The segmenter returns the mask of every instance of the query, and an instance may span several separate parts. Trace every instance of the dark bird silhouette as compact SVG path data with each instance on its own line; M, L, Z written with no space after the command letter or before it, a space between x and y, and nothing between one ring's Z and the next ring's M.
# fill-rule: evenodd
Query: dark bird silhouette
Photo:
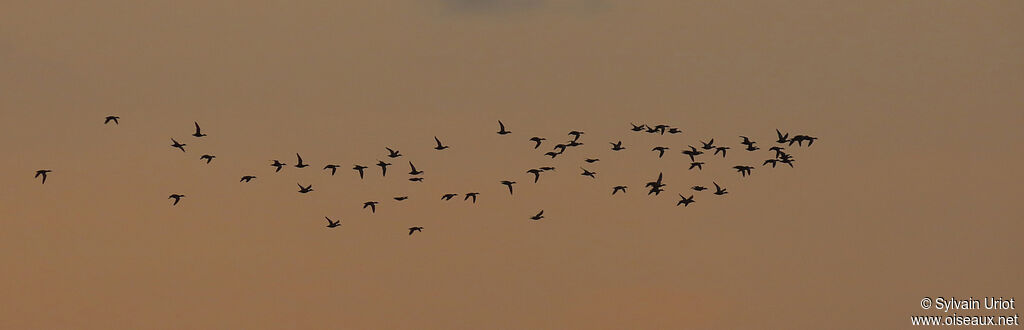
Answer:
M642 124L640 125L636 125L632 123L629 124L632 126L631 130L634 131L642 131L644 130L646 125Z
M378 162L376 165L382 168L382 176L386 176L386 170L387 166L392 165L391 163L388 163L378 160Z
M622 146L622 142L621 140L616 143L608 142L613 145L612 146L611 150L615 151L619 151L625 149L627 149L626 148Z
M200 159L203 160L205 159L207 164L208 164L217 156L205 154L201 156Z
M412 177L414 178L410 178L407 180L414 182L421 182L425 179L421 177Z
M325 227L332 228L340 226L340 220L336 221L332 221L330 218L325 216L325 219L328 221L328 225Z
M798 145L798 146L802 146L802 142L807 141L808 141L808 146L811 146L813 144L814 140L818 139L818 138L805 135L796 135L791 139L789 140L789 144L787 144L791 146L795 141Z
M323 169L325 170L329 169L331 170L331 174L333 177L336 173L336 171L340 166L341 165L333 164L327 164Z
M308 164L303 163L303 161L301 157L297 152L296 154L298 162L294 167L299 168L304 168L308 166L310 165Z
M46 169L36 170L34 178L38 178L38 177L42 176L41 184L45 184L46 179L47 177L47 173L52 172L52 170Z
M678 128L673 127L668 129L668 133L672 134L676 134L683 133L681 132L683 131Z
M788 140L789 133L784 133L786 134L781 133L779 129L776 129L776 131L778 139L776 142L779 143L786 143L790 140Z
M708 150L716 148L713 144L714 140L715 139L711 139L709 142L699 141L702 145L701 149Z
M174 201L172 205L177 205L181 198L185 197L185 195L177 194L171 194L168 199L174 199Z
M749 146L744 150L751 151L755 151L760 149L759 147L753 146Z
M194 122L195 126L195 133L191 135L195 137L203 137L208 135L201 133L201 130L199 124L196 122Z
M538 169L531 169L525 172L535 175L535 179L534 182L536 183L538 182L540 173L543 172L542 170Z
M740 165L738 166L734 166L733 168L737 170L744 177L749 174L751 174L751 170L755 168L750 166L744 166Z
M375 205L379 203L380 202L372 201L366 201L368 202L364 202L363 207L364 210L366 207L370 207L371 209L371 213L375 213Z
M417 170L411 161L409 163L411 170L409 173L411 175L419 175L425 172Z
M449 146L447 146L443 145L439 139L435 136L434 138L437 145L434 149L437 150L443 150L449 148Z
M695 160L695 156L703 154L703 152L692 146L688 147L692 149L690 150L686 150L682 151L682 153L688 155L692 162L696 161Z
M574 141L568 141L566 145L566 146L570 147L574 147L579 146L584 144L584 143L573 140Z
M598 172L592 172L586 169L581 167L581 168L583 171L581 174L581 175L586 176L588 176L592 178L596 178L595 175Z
M362 180L364 176L364 170L369 167L361 165L356 164L352 169L358 171L359 175L359 176Z
M185 152L185 150L184 146L187 146L187 144L184 144L180 143L174 139L172 137L171 139L173 143L171 146L179 149L183 152Z
M105 119L104 124L107 124L112 121L117 125L119 125L119 121L118 121L120 117L116 116L106 116Z
M479 194L478 192L470 192L472 193L467 193L463 196L465 196L464 201L469 199L470 198L471 198L473 199L472 203L476 204L475 203Z
M516 183L515 181L510 181L504 180L500 182L502 183L500 184L506 185L508 188L511 196L512 194L513 196L513 189L512 185Z
M683 205L685 207L694 202L693 195L689 196L688 198L683 196L682 194L679 194L681 200L677 202L676 206Z
M572 130L574 131L571 131L567 134L573 136L573 142L577 141L580 137L581 135L585 134L584 132L580 131Z
M391 149L392 148L386 147L389 153L387 156L387 157L394 158L400 157L402 156L399 151Z
M539 220L544 218L543 214L544 212L542 209L540 212L530 218L530 219L535 220Z
M419 231L420 233L425 228L423 227L410 227L409 230L409 235L411 235L415 232Z
M660 187L652 187L650 191L649 190L648 195L653 194L657 195L661 194L659 193L664 191L664 189Z
M762 165L763 166L767 166L765 165L771 164L773 168L776 167L776 163L779 161L776 159L768 159L767 161L766 159Z
M646 130L644 130L648 133L658 133L659 131L659 129L655 127L647 126L646 125Z
M247 183L251 181L251 180L256 178L256 176L247 175L242 177L241 178L239 182L247 182Z
M287 164L282 163L278 160L273 160L273 162L271 165L272 167L276 167L275 173L281 171L279 170L283 169L281 168Z
M394 200L399 201L403 201L409 198L407 197L409 196L399 196L397 197L393 197Z
M496 133L500 135L505 135L511 133L511 131L507 131L503 123L499 120L498 122L500 127L500 130Z
M585 159L585 162L589 163L593 163L598 161L601 159L592 158L589 158Z
M702 170L702 164L703 166L704 162L691 162L691 163L688 169L691 170L696 167L698 170Z
M656 125L655 128L658 131L660 131L660 134L663 135L665 134L666 130L669 126L668 125L660 124L658 125Z
M720 152L721 152L724 159L726 156L727 150L731 148L729 147L716 147L715 150L714 155L716 155Z
M666 150L670 150L669 149L668 147L659 146L657 147L652 148L652 151L658 151L659 153L659 158L662 158Z
M779 162L789 165L791 168L794 167L793 164L794 159L790 158L785 158L787 159L780 159Z
M652 181L645 184L645 187L654 187L659 188L664 186L666 185L662 183L663 177L663 173L659 173L658 179L656 181Z
M741 144L746 145L748 150L751 148L753 148L756 143L745 136L739 136L744 139L743 140L741 143Z
M559 149L558 153L564 153L566 149L568 146L565 144L557 144L552 148L555 149Z
M716 195L723 195L728 193L725 189L721 187L715 182L712 183L716 186L716 191L713 193Z
M772 147L768 149L771 151L775 151L775 157L778 158L779 158L786 153L783 150L786 148L775 146Z
M554 171L555 169L555 167L540 167L539 169L543 171Z
M454 197L458 195L459 194L449 193L441 196L441 199L444 200L450 200Z
M691 187L692 190L699 191L707 190L708 188L701 186L698 185L696 186Z
M300 184L296 184L298 185L300 189L298 192L304 194L313 191L311 183L309 186L304 187Z
M538 137L533 137L529 140L535 142L535 149L539 148L539 147L542 143L542 141L546 140L546 138Z
M550 156L553 159L559 155L559 153L555 152L549 152L545 153L546 156Z
M621 192L626 193L627 186L620 185L618 186L613 187L613 190L612 195L616 194L619 191L623 191Z

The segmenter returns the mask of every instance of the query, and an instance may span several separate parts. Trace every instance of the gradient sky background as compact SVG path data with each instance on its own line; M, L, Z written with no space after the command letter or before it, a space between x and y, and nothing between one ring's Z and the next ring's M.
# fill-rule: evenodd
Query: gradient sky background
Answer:
M357 1L41 1L0 3L0 183L0 264L0 329L84 329L569 328L828 329L907 328L910 315L923 314L917 302L924 296L1024 297L1020 207L1024 92L1024 1L790 1L780 4L687 1L537 0ZM797 168L758 168L746 179L729 168L738 164L760 164L771 152L741 153L738 135L750 135L767 150L776 129L821 137L811 148L793 148ZM689 171L681 148L711 137L734 148L727 159L705 156L705 171ZM537 134L557 143L572 129L585 131L584 145L550 161L526 139ZM372 167L362 182L349 167L384 159L386 145L403 151L385 179ZM696 204L675 208L678 191L716 180L730 190L725 197L696 192ZM629 132L629 121L680 126L685 134L661 136ZM314 166L273 173L271 158L293 164L296 151ZM667 193L649 198L641 187L664 170ZM438 201L442 193L482 192L478 204ZM598 157L596 181L578 175L584 157ZM406 182L409 159L426 172L423 184ZM526 169L548 165L559 167L534 185ZM41 167L55 170L44 186L31 177ZM320 170L326 162L344 165L334 178ZM191 138L193 120L201 123L209 137ZM649 149L657 144L673 148L660 160ZM169 147L171 136L189 145L184 154ZM101 125L109 113L122 116L121 126ZM375 215L360 207L367 200L382 201ZM608 141L624 140L627 150L612 154ZM295 183L314 184L315 193L299 195ZM630 185L628 194L609 196L612 185ZM512 198L498 180L519 181ZM343 227L327 230L324 216L342 220ZM500 118L514 134L494 135ZM452 149L432 151L435 134ZM204 152L219 156L208 166L197 158ZM543 222L527 220L540 209L547 210ZM258 176L250 185L236 182L247 173ZM171 208L170 193L188 196ZM406 236L409 226L425 226L424 232ZM401 205L389 198L410 195Z

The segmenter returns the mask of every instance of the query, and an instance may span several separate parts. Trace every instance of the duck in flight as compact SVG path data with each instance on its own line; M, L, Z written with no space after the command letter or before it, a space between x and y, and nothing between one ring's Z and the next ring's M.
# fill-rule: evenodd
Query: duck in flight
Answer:
M119 123L118 121L120 117L111 115L112 116L106 116L105 119L104 124L107 124L112 121L116 124L114 125L119 125Z
M463 196L465 196L464 201L470 199L468 198L473 198L472 203L476 204L477 197L479 194L479 192L469 192L471 193L467 193Z
M391 163L388 163L378 160L378 162L376 165L382 168L382 176L386 176L386 170L387 166L392 165Z
M539 179L540 173L544 171L543 170L537 169L531 169L525 172L535 175L535 179L534 182L537 183Z
M500 130L496 133L500 135L505 135L511 133L511 131L507 131L503 123L499 120L498 122L500 126Z
M782 144L782 143L786 143L790 140L788 139L789 133L787 133L783 134L779 129L776 129L776 131L778 139L776 142Z
M744 177L749 174L751 174L751 170L755 168L754 167L748 166L739 165L732 168L736 169Z
M415 176L423 173L425 172L417 170L411 161L409 161L409 164L411 168L411 172L410 170L409 174Z
M817 137L813 137L805 135L795 135L790 141L789 139L789 143L790 147L795 141L799 146L802 146L802 142L804 141L808 141L808 146L812 145L814 141L818 139Z
M554 171L555 169L555 167L551 167L550 166L546 167L540 167L539 169L542 171Z
M652 151L658 151L659 153L659 158L662 158L666 150L670 150L669 149L668 147L658 146L653 148L652 147Z
M740 143L747 146L746 150L751 151L758 150L759 148L753 145L757 143L744 136L739 136L744 140Z
M690 188L695 191L700 191L707 190L708 188L701 186L697 185Z
M411 227L410 226L408 235L410 235L410 236L415 232L419 231L421 233L424 228L425 227L420 227L416 226L418 227Z
M187 146L187 144L184 144L180 143L174 139L172 137L171 139L173 143L171 146L179 149L183 152L185 152L185 150L184 146Z
M619 151L625 149L627 149L626 148L622 146L622 142L621 140L616 143L610 142L609 142L612 146L611 150L615 151Z
M329 218L325 216L328 222L328 225L325 227L332 228L340 226L340 220L336 221L333 221Z
M543 214L544 212L542 209L540 212L530 218L531 219L536 221L544 218Z
M414 178L410 178L407 180L414 182L422 182L424 178L420 177L412 177Z
M715 150L714 155L716 155L720 152L721 152L724 159L726 156L727 150L731 148L729 147L716 147Z
M601 159L593 158L588 158L584 160L584 161L588 163L593 163L598 161Z
M632 126L631 130L634 131L641 131L645 130L646 126L645 124L637 125L630 123L631 127Z
M300 189L298 192L304 194L313 191L311 183L309 186L304 187L300 184L298 184L298 185Z
M201 130L199 124L196 122L194 122L195 128L195 133L191 135L195 137L204 137L208 135L201 133Z
M398 197L393 197L394 200L399 201L403 201L409 198L407 197L409 196L396 196Z
M553 149L557 149L559 150L558 153L560 154L565 152L565 151L568 146L565 144L556 144Z
M444 200L449 201L454 197L458 195L459 194L449 193L441 196L441 199Z
M573 140L572 141L568 141L566 145L568 147L574 147L583 145L584 143Z
M501 180L501 184L506 185L508 188L511 196L512 194L513 196L513 189L512 185L517 183L514 181L503 180L502 182Z
M698 170L702 170L702 164L703 166L704 162L691 162L691 163L688 169L691 170L696 167Z
M702 144L702 149L707 150L715 149L716 147L713 145L714 139L710 139L710 141L706 142L702 141L698 141Z
M389 153L387 156L391 158L395 158L400 157L402 156L399 151L391 149L392 148L386 147Z
M434 138L437 145L434 149L437 150L443 150L449 148L449 146L447 146L443 145L441 141L435 136Z
M712 183L716 186L716 191L713 193L716 195L723 195L728 193L725 189L721 187L715 182Z
M567 134L573 136L573 142L577 141L580 137L581 135L585 134L584 132L580 131L572 130L574 131L571 131Z
M200 157L201 160L206 160L207 165L208 164L217 156L206 154L205 154Z
M780 156L786 153L782 150L786 149L784 147L774 146L768 149L771 151L775 151L776 154L775 155L776 158L780 158Z
M185 195L177 194L172 194L167 198L170 199L174 199L174 201L172 205L177 205L181 198L185 197Z
M363 203L363 209L370 207L371 209L371 213L375 213L375 205L379 203L380 202L374 201L368 201Z
M356 164L352 169L358 171L360 179L363 179L364 177L364 170L369 167L361 165Z
M294 167L299 168L304 168L308 166L310 165L308 164L303 163L303 161L301 157L297 152L296 154L298 162Z
M535 142L535 149L539 148L539 147L542 143L542 141L546 140L546 138L538 137L534 136L536 137L532 137L528 140Z
M703 152L692 146L688 147L692 149L690 150L686 150L682 151L682 153L688 155L693 163L695 160L695 156L703 154Z
M678 128L672 127L668 129L668 133L672 134L676 134L683 133L681 132L683 131Z
M52 172L52 170L46 169L36 170L34 178L38 178L38 177L42 176L41 184L45 184L46 179L47 177L47 173Z
M592 178L596 178L595 175L598 172L592 172L586 169L581 167L581 168L583 171L581 174L581 175L586 176L588 176Z
M331 171L331 175L334 176L336 172L336 171L340 166L341 165L333 164L327 164L323 169L325 170L330 169Z
M676 206L683 205L685 207L694 202L693 195L689 196L688 198L683 196L682 194L679 194L681 200L677 202Z
M622 185L617 186L613 187L613 190L612 195L616 194L617 192L621 191L624 193L626 193L626 189L629 187Z
M767 166L765 165L771 164L773 168L776 167L776 163L779 161L776 159L768 159L763 162L762 166Z
M660 131L660 134L663 135L665 134L667 128L669 128L669 125L659 124L660 125L656 125L655 128L656 131Z
M242 177L241 178L239 182L247 182L247 183L251 181L251 180L256 178L256 176L247 175Z
M278 160L273 160L273 162L271 165L272 167L276 167L275 173L281 171L279 170L283 169L281 168L287 164L282 163Z

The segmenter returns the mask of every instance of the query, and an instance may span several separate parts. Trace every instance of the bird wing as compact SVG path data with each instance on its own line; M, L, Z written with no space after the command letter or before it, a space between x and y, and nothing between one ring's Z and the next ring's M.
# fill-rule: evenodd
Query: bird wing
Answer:
M439 147L443 146L440 140L435 136L434 138L436 142L438 147Z
M416 172L416 169L412 162L410 160L409 164L411 168L412 171L415 172Z
M196 133L200 133L200 127L197 122L194 122L195 127L196 131Z
M498 123L499 121L500 129L501 131L505 131L505 127L501 121L499 119Z
M302 159L301 157L297 152L296 154L298 161L298 163L302 164L300 163L302 163Z

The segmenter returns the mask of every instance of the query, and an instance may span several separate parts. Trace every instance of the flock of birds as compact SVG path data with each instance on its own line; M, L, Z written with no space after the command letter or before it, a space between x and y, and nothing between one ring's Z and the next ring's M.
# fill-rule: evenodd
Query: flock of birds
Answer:
M802 134L791 136L776 129L777 138L776 145L769 148L773 153L773 157L765 160L761 165L775 167L779 163L793 167L794 157L784 150L795 145L809 147L819 138ZM689 145L681 153L688 156L690 161L689 170L703 170L704 162L697 159L707 151L725 158L730 147L715 144L715 138L706 141L700 140L700 148ZM563 154L570 148L584 145L580 140L585 132L573 130L568 133L572 140L555 144L552 150L543 154L553 159ZM662 135L683 133L681 129L662 124L652 126L644 124L638 125L631 123L631 131ZM667 185L663 180L663 173L659 173L657 179L646 183L644 188L649 188L648 195L659 195ZM556 167L546 166L527 170L533 177L533 182L537 184L542 173L554 171ZM410 170L408 180L414 182L423 182L423 171L417 169L413 163L409 161ZM744 151L753 152L761 149L756 142L745 136L740 136ZM737 165L732 167L743 177L751 175L755 167L747 165ZM695 202L695 195L684 196L681 192L677 204L685 207ZM41 183L45 184L49 173L54 172L49 169L36 170L35 178L41 178ZM539 149L547 138L534 136L529 139L535 149ZM355 164L352 169L363 179L369 166ZM711 194L721 196L729 192L716 182L711 181L715 188ZM186 144L171 138L171 147L187 153ZM386 176L388 167L394 164L379 160L376 165L381 168L381 177ZM661 159L670 148L663 146L656 146L651 149ZM291 166L302 169L311 165L304 162L300 154L296 153L296 163ZM403 156L399 150L386 147L388 158L395 159ZM628 185L617 185L612 187L611 195L626 193ZM479 192L463 193L463 200L476 203ZM500 180L500 184L506 186L510 195L514 195L513 185L518 182L510 180ZM314 191L312 184L306 185L298 184L298 193L306 194ZM269 165L275 168L274 173L280 172L287 164L275 159ZM621 141L609 142L612 151L619 151L627 149ZM168 199L173 199L172 205L178 205L186 195L176 193L169 195ZM371 213L375 213L379 201L368 201L363 204L364 209L369 208ZM596 179L597 172L591 171L580 166L580 175ZM195 131L191 136L198 138L206 137L198 123L194 121ZM326 164L322 170L330 170L331 177L336 174L340 164ZM512 134L499 119L499 129L496 133L502 136ZM112 123L119 126L119 116L106 116L103 125ZM436 151L443 151L449 148L435 135ZM341 226L341 221L325 217L328 223L326 227L333 228ZM207 164L211 163L217 156L203 153L199 158ZM528 218L535 221L544 219L544 209ZM423 226L408 227L408 235L423 231ZM248 183L257 178L253 175L241 176L240 182ZM454 193L442 194L441 199L447 201L459 196ZM711 189L696 184L689 189L700 192ZM596 158L585 158L584 161L589 164L601 161ZM394 200L400 202L406 200L410 196L395 196Z

